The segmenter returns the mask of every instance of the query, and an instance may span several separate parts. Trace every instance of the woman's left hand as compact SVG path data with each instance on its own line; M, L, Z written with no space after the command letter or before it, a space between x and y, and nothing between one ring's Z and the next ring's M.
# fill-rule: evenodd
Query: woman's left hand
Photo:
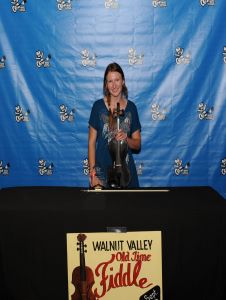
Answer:
M115 138L117 141L126 140L127 139L127 135L121 128L117 133L115 137Z

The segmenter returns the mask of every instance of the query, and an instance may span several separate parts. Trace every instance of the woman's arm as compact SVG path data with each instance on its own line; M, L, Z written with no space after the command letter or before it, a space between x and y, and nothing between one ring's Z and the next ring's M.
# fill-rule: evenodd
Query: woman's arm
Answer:
M96 155L96 144L97 132L91 125L89 128L89 132L88 149L88 158L89 166L90 186L93 187L97 186L98 185L102 185L102 183L101 181L96 175L95 165L96 163L95 159Z
M96 145L97 131L91 126L89 126L89 131L88 148L88 160L89 164L90 172L92 172L94 167L95 167L95 159Z
M141 134L139 129L137 130L133 133L131 138L127 137L127 141L129 148L136 150L139 150L141 146Z

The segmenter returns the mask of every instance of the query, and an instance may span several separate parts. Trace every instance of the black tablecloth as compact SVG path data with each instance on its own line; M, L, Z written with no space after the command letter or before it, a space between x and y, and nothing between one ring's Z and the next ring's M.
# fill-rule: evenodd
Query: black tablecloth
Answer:
M105 232L110 226L125 226L130 231L162 230L163 258L163 292L164 300L209 299L226 300L226 201L219 196L214 190L206 187L182 188L171 188L168 192L150 189L137 191L117 192L90 192L77 188L55 187L20 187L0 190L0 300L67 300L67 263L66 232Z

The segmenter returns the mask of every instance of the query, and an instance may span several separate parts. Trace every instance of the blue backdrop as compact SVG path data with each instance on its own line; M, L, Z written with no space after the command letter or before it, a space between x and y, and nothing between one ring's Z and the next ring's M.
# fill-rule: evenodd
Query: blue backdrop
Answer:
M226 75L226 28L225 24L226 0L220 0L70 0L25 0L4 0L0 4L0 187L43 185L88 187L87 143L88 137L88 119L93 102L102 96L102 82L105 68L111 62L116 61L121 65L125 73L130 99L136 103L142 124L142 150L135 157L141 187L192 186L211 186L226 198L226 119L225 115Z

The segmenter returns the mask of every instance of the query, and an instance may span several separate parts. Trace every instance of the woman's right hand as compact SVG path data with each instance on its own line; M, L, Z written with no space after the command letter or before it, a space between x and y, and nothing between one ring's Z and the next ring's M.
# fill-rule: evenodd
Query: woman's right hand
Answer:
M102 186L103 185L100 179L94 174L90 174L90 178L89 179L90 183L90 187L92 187L92 188L99 185Z

